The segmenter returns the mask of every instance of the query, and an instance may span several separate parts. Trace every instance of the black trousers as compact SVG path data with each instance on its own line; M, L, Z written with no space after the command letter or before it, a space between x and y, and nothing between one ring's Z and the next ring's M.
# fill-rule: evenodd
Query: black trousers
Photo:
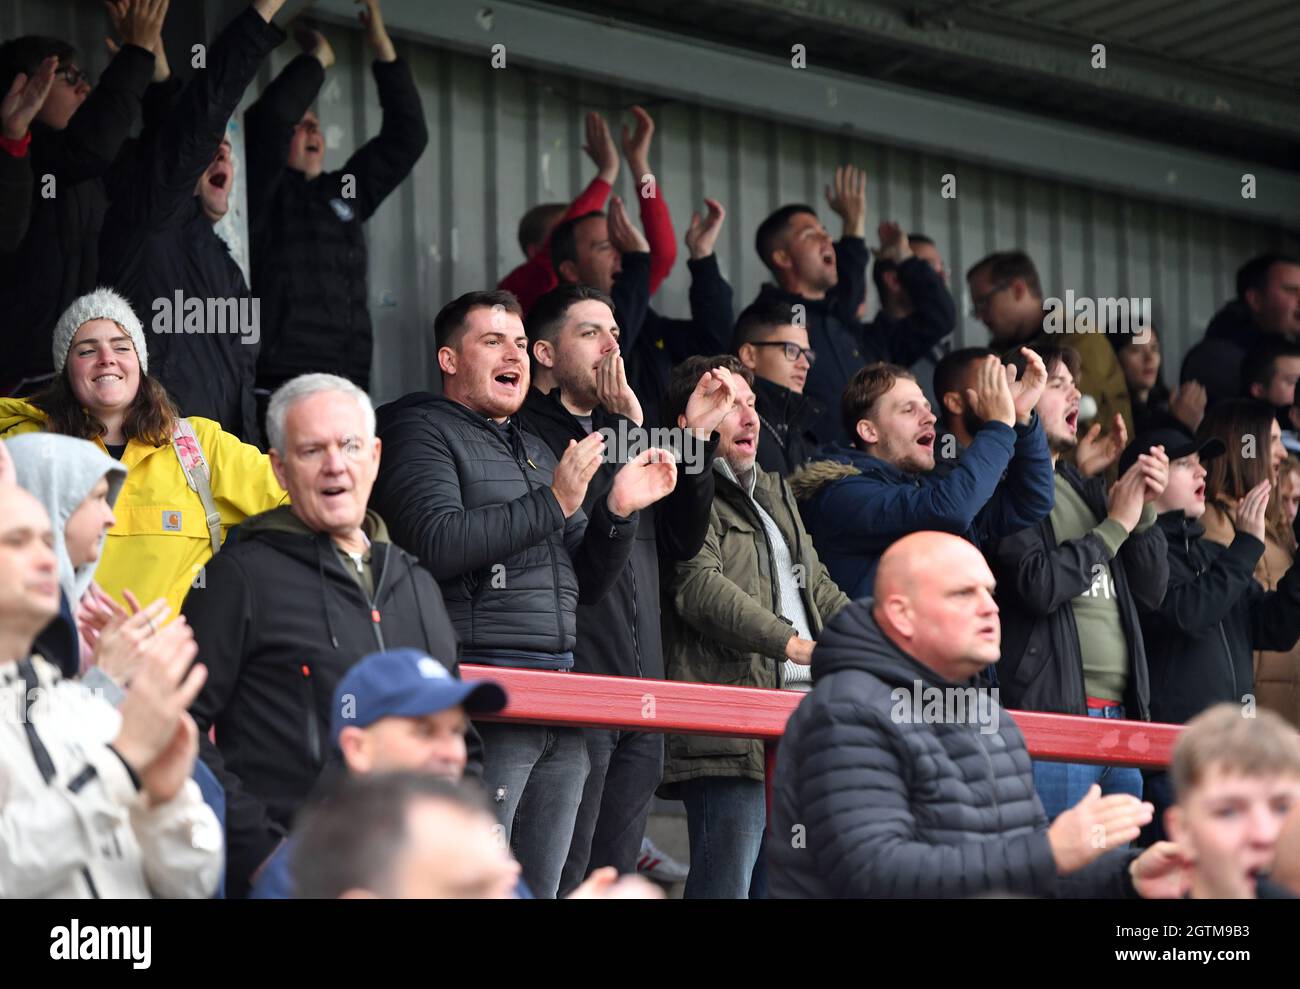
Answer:
M587 729L585 733L590 766L560 884L560 895L565 896L575 888L596 868L613 865L621 874L634 872L651 803L662 776L664 753L664 735L652 733Z

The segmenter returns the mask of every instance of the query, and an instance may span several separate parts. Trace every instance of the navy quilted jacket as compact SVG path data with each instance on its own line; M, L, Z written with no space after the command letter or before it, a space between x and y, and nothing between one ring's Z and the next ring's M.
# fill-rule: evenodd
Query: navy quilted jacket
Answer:
M813 658L814 688L790 718L779 751L770 824L769 890L773 897L966 897L994 893L1110 897L1135 896L1126 868L1135 851L1114 850L1064 880L1059 879L1047 836L1047 821L1034 789L1030 758L1018 727L994 699L986 717L970 716L965 723L914 723L911 693L928 688L965 688L970 685L949 683L902 652L884 636L871 613L870 599L845 606L823 631Z

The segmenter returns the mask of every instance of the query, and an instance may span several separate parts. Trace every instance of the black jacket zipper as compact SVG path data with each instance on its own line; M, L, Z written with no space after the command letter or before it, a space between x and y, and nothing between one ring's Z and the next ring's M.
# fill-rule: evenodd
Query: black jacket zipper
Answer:
M390 557L395 548L391 543L384 554L384 558L375 587L374 597L370 601L372 624L372 630L375 636L379 651L385 651L386 647L381 624L381 612L379 608L379 602Z
M561 654L565 652L563 614L559 591L560 580L554 546L551 537L545 539L553 575L552 586L555 606L554 611L557 634L557 653ZM538 469L531 459L527 456L520 427L514 423L512 438L514 447L511 451L512 457L519 467L529 493L536 488L526 468ZM565 524L567 528L567 518Z
M319 767L322 762L321 744L319 722L311 676L310 666L304 663L300 668L300 679L306 714L306 728L308 752L313 767Z

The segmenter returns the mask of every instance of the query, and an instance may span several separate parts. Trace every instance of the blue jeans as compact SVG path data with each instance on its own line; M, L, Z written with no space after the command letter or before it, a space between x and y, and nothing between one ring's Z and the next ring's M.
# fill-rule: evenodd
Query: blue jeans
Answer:
M1143 793L1142 774L1137 768L1051 762L1033 761L1034 785L1049 822L1081 800L1093 784L1100 784L1103 795L1127 793L1140 799ZM1098 718L1123 719L1126 713L1121 705L1089 710L1088 716Z
M484 747L483 783L516 858L522 866L523 879L537 898L555 899L573 834L575 822L589 767L587 749L583 729L481 722L475 723Z
M766 824L766 795L764 782L732 777L699 778L678 784L686 808L690 851L690 869L684 891L685 898L744 899L761 892L760 855Z

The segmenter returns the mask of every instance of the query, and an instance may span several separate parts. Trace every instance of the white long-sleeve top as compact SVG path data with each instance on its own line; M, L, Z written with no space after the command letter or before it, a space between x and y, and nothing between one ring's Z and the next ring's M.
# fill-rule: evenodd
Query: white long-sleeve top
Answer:
M120 730L121 716L112 705L79 683L63 679L56 667L37 656L31 662L39 692L30 697L18 662L0 663L0 898L205 898L215 891L223 865L221 826L192 779L169 802L150 808L147 795L136 788L123 762L108 746ZM26 727L28 709L32 726L55 771L48 783L44 778Z

